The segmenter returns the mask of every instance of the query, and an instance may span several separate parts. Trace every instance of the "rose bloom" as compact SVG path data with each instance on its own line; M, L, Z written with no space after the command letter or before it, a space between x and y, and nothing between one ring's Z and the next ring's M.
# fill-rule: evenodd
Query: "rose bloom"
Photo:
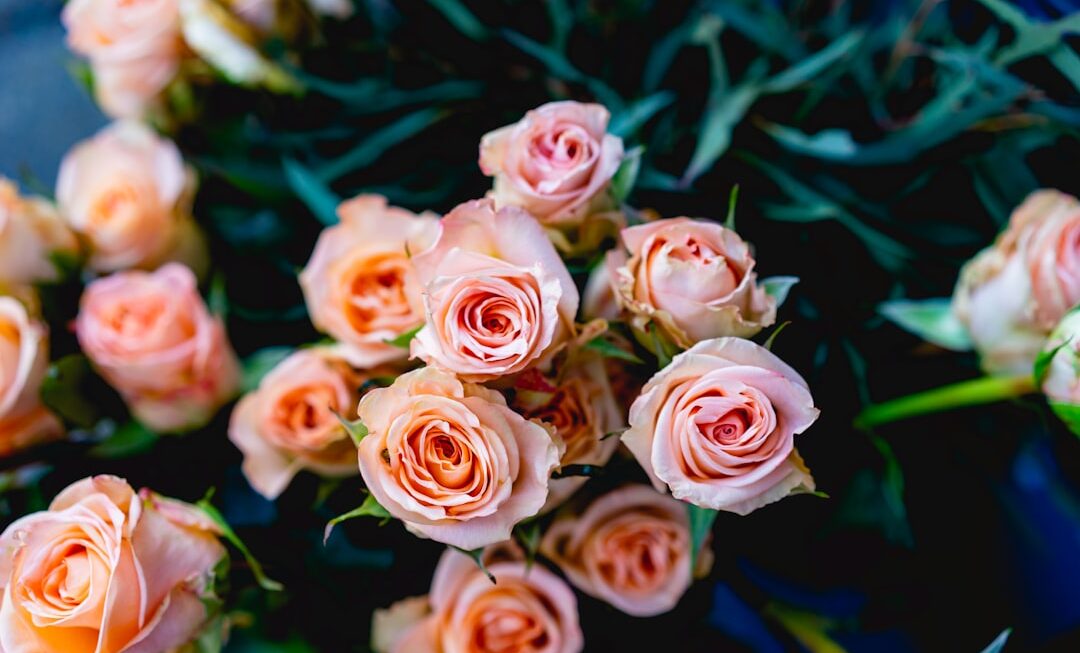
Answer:
M356 407L360 397L360 388L379 375L397 375L395 370L386 368L355 372L331 347L315 347L296 351L283 360L262 378L257 389L241 398L232 414L229 427L229 438L244 454L242 469L251 486L266 498L273 499L281 494L298 471L307 469L327 477L341 477L357 474L356 449L340 419L356 419Z
M540 546L541 553L555 563L579 589L633 616L654 616L672 610L692 583L690 527L686 505L643 485L629 485L614 490L596 499L580 514L560 514L546 532ZM699 561L703 574L711 565L711 552L705 547Z
M169 264L152 273L133 271L118 273L90 282L83 295L75 327L81 348L101 375L122 395L135 417L145 425L157 431L179 431L199 427L209 421L218 408L234 395L239 383L239 366L220 318L211 315L197 289L195 277L190 270L178 264Z
M610 435L625 427L625 420L616 402L609 384L603 359L597 356L589 356L576 361L570 366L562 370L557 378L548 380L538 376L537 382L527 385L518 383L511 406L525 418L542 421L554 428L557 437L562 440L565 447L559 466L582 464L602 466L608 462L618 447L619 439ZM543 511L551 510L567 499L588 480L583 475L551 480L549 497Z
M108 126L92 138L78 144L64 156L59 172L56 193L60 212L74 230L84 237L89 247L88 267L100 272L109 272L133 267L152 269L168 261L182 262L200 274L207 265L206 246L202 235L190 214L190 206L194 190L194 174L186 167L176 146L140 123L121 121Z
M476 200L460 204L441 220L438 238L432 247L412 258L424 292L426 324L411 343L412 355L434 366L449 370L466 380L479 382L517 373L548 361L572 337L579 300L578 292L562 260L533 217L515 206L496 210L491 200Z
M499 207L519 205L547 226L564 226L580 223L587 215L612 209L615 203L607 189L623 159L622 138L606 133L610 114L602 105L565 101L549 103L528 112L521 121L486 134L480 144L480 166L484 174L495 177L491 196Z
M651 321L674 343L684 348L704 339L725 336L750 337L775 322L777 308L775 300L758 285L754 259L748 244L733 231L711 221L674 217L623 229L621 238L630 255L629 260L618 250L608 253L607 263L616 296L624 310L630 313L632 325L642 333Z
M4 584L0 612L0 650L10 653L156 653L175 650L197 638L214 618L214 568L227 554L211 525L192 505L161 498L145 490L138 496L124 480L110 476L95 476L74 483L56 497L48 510L17 519L0 536L0 583Z
M675 498L703 507L745 514L793 493L814 490L813 480L794 447L794 436L807 428L819 417L807 385L800 375L768 350L746 339L722 338L703 341L673 359L672 363L652 377L630 409L630 426L621 439L648 474L657 489L669 488Z
M1080 301L1080 204L1075 197L1053 190L1040 190L1030 195L1014 212L1007 227L992 246L984 250L965 265L953 297L953 312L967 328L986 372L993 373L1020 373L1029 371L1047 336L1069 309Z
M72 0L65 5L61 18L66 29L68 46L75 52L89 59L97 100L106 114L117 118L140 118L151 108L158 104L161 93L176 76L183 53L180 26L178 0Z
M399 376L390 387L371 390L359 403L358 416L369 431L359 445L359 467L367 488L389 513L404 522L408 529L424 537L469 550L508 539L515 524L538 513L547 499L549 478L563 453L547 428L525 419L509 408L501 394L478 385L463 383L448 373L427 367Z
M319 237L310 260L299 277L310 316L316 328L332 336L343 344L344 353L356 367L367 367L405 356L405 350L385 342L418 327L424 323L421 289L410 255L427 248L435 239L437 219L430 213L418 216L402 209L387 206L386 198L375 195L361 195L340 205L338 209L341 223L325 229Z
M1041 388L1053 410L1075 434L1080 435L1080 310L1072 309L1062 320L1050 335L1043 354L1050 357L1041 382Z
M55 281L58 277L58 270L52 258L58 254L74 258L78 255L78 244L74 234L70 231L51 204L42 198L21 196L16 186L7 179L0 177L0 283L11 284L29 284Z
M485 565L497 582L493 583L467 555L447 549L436 568L430 595L402 600L385 610L377 610L373 616L372 649L378 653L576 653L584 649L584 639L579 624L576 598L565 582L540 565L527 566L517 549L502 546L500 550L485 552Z
M31 445L63 434L62 424L41 405L39 391L49 362L47 331L44 325L30 317L25 306L13 297L0 295L0 456L5 456Z

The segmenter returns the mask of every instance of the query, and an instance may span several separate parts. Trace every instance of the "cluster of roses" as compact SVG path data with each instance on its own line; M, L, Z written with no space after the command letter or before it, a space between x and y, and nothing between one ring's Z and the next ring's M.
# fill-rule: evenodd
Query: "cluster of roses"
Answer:
M626 159L621 139L607 132L608 113L602 106L560 101L531 111L521 121L483 137L479 165L495 182L489 197L463 203L442 217L390 207L381 196L359 196L339 206L340 223L325 229L299 279L313 324L333 341L298 348L278 363L233 409L227 435L244 454L243 471L253 488L270 499L279 495L301 469L325 476L360 474L370 495L357 514L390 514L416 534L451 546L437 569L430 596L406 600L374 617L374 647L380 651L582 650L574 596L566 583L513 542L516 529L535 524L536 548L579 589L636 616L669 611L712 558L707 549L695 551L687 505L742 514L815 485L793 442L819 415L805 381L765 347L748 340L775 321L778 299L757 278L751 249L734 231L710 220L656 219L629 226L615 182ZM0 442L8 450L62 434L62 423L43 407L37 393L48 362L46 327L36 315L32 284L56 278L56 258L81 257L88 280L74 327L83 354L124 399L135 419L156 432L179 432L203 425L239 392L239 365L220 318L208 308L197 287L208 265L206 242L190 213L195 180L173 144L136 122L118 122L73 149L60 168L55 205L2 186L0 217ZM132 489L118 478L98 477L79 482L57 497L49 511L18 520L0 538L0 651L159 652L176 650L202 633L220 633L213 582L223 556L220 525L193 506ZM589 476L617 456L621 441L653 484L625 484L597 497L581 491ZM600 244L615 242L600 264L576 282L563 258L599 259ZM475 562L455 549L471 552L499 582L494 585Z

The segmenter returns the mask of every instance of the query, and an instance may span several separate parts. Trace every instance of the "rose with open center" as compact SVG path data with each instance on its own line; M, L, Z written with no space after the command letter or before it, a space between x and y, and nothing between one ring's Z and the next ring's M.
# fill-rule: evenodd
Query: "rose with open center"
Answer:
M480 382L520 372L549 360L567 341L572 331L580 297L567 269L534 217L512 206L496 211L491 200L476 200L459 205L442 219L438 236L431 248L412 257L424 291L426 324L412 341L412 355L470 381Z
M62 424L42 406L39 393L49 360L47 332L46 326L31 318L25 306L13 297L0 296L0 457L63 433Z
M54 499L48 510L29 515L12 523L0 536L0 583L4 592L0 607L0 649L8 653L153 653L173 651L197 638L211 623L220 601L213 591L215 568L226 555L215 527L192 506L145 491L138 496L124 480L110 476L94 476L71 485Z
M669 488L675 498L706 508L745 514L794 492L814 490L813 480L795 449L794 436L807 428L819 417L807 385L800 375L768 350L746 339L721 338L703 341L678 356L648 381L629 411L630 427L621 438L649 475L657 489Z
M577 588L633 616L653 616L672 610L692 583L689 519L685 504L658 493L648 486L630 485L611 491L595 500L578 515L560 514L545 534L540 547L541 552L559 566ZM702 572L711 564L711 558L706 549L701 559Z
M318 240L310 260L300 275L300 281L311 318L316 327L342 342L342 352L354 366L365 367L404 356L405 351L386 342L421 325L424 320L420 286L410 256L428 247L435 238L437 218L428 214L418 216L401 209L388 206L384 197L372 195L362 195L344 203L337 209L342 223L326 228Z
M416 534L465 549L472 549L508 539L515 524L538 513L548 495L548 479L559 462L561 450L546 427L523 418L508 407L501 394L478 385L463 382L430 366L399 376L391 386L372 390L361 400L357 415L369 431L359 445L359 466L366 485L378 502Z
M585 647L579 624L576 598L565 582L540 565L527 566L519 552L504 547L497 551L485 551L485 566L498 581L493 584L469 557L451 549L444 553L436 569L430 595L403 600L385 610L376 611L373 620L373 649L378 653L577 653Z
M688 347L701 340L723 336L749 337L775 322L777 303L757 282L755 263L748 244L733 231L715 222L673 217L624 229L620 236L630 256L618 250L608 253L607 264L618 302L631 316L631 322L639 332L645 332L650 322L655 324L665 336L681 347Z

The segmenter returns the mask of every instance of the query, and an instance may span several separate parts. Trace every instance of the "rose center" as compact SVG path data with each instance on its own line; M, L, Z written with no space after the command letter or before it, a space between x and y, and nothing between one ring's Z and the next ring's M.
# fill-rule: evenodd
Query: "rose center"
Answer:
M361 259L355 263L347 281L345 313L350 325L359 332L366 333L387 327L386 321L399 321L403 318L412 317L413 309L409 301L409 272L408 263L404 256L395 253Z
M340 409L337 394L333 388L324 384L314 384L294 388L279 398L275 404L273 417L278 432L286 442L305 447L317 448L327 444L327 439L335 432L338 423L334 413Z
M474 638L475 650L487 653L518 653L543 650L548 643L548 636L540 622L528 612L511 605L488 609L479 616Z

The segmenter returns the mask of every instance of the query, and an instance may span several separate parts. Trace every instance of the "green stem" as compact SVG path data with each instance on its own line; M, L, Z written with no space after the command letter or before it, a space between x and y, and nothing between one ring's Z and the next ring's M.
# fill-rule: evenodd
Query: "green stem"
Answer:
M908 418L965 406L980 405L1017 397L1034 392L1036 387L1032 374L1011 376L988 376L927 390L866 407L853 421L856 428L864 429Z

